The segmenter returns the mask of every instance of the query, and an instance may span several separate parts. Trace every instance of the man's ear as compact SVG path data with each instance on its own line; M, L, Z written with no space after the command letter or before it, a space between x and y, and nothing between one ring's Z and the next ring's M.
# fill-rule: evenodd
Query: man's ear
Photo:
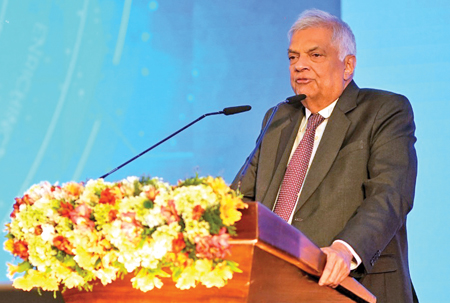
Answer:
M347 81L352 79L356 65L356 57L353 55L347 55L344 60L344 66L345 64L344 73L344 80Z

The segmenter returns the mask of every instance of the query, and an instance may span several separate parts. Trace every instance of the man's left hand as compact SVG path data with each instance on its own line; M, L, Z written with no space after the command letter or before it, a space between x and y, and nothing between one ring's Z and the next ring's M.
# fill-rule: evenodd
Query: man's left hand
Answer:
M331 246L321 248L322 252L323 252L327 255L327 259L325 267L321 277L319 281L319 285L324 286L324 285L329 286L335 288L349 275L350 271L351 262L353 258L352 254L344 244L338 242L334 242Z

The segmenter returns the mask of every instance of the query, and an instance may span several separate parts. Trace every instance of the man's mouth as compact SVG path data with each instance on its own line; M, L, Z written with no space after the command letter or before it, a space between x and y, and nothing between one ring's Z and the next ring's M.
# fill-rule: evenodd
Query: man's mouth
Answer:
M306 84L312 81L311 79L307 78L298 78L294 81L298 84Z

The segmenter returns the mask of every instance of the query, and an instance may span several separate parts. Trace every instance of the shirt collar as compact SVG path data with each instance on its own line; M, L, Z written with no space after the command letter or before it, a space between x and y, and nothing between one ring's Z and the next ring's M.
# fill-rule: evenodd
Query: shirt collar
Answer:
M318 113L326 119L328 119L331 115L339 99L336 100L325 108L319 111ZM312 113L311 112L308 108L305 108L305 113L306 119L307 121Z

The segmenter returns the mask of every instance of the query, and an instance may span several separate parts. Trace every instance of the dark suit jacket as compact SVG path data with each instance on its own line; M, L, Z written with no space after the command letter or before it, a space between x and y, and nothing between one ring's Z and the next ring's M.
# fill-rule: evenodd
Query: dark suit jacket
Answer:
M294 215L292 225L300 230L320 247L329 246L336 238L346 241L362 259L362 263L352 274L378 298L378 302L412 302L416 300L409 273L406 228L406 215L412 209L417 168L413 114L409 101L403 96L380 90L361 89L352 81L340 97L331 115L305 181ZM295 106L283 103L275 115L258 151L253 158L249 169L242 180L240 190L246 199L260 202L272 209L285 172L291 150L301 121L304 115L303 105ZM272 108L266 115L263 126L271 112ZM237 179L231 187L237 188Z

